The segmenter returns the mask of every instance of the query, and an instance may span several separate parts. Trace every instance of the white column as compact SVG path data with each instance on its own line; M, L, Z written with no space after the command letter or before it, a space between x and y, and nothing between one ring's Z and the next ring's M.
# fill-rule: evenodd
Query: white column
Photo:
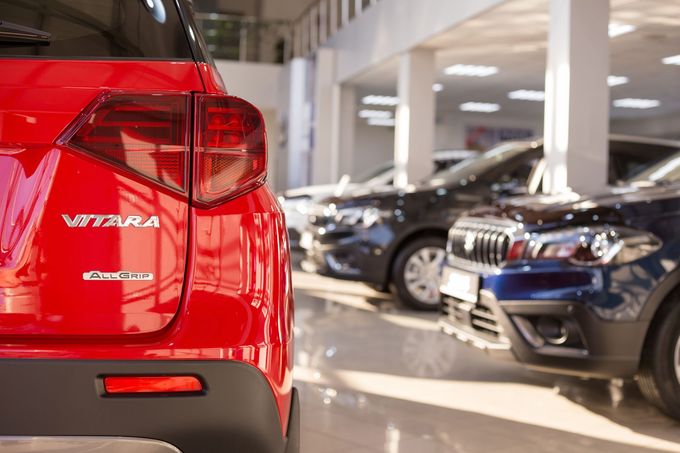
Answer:
M356 112L356 91L354 86L335 84L333 90L333 107L334 117L332 143L331 176L331 181L337 181L345 174L351 174L353 170L354 142L355 136Z
M298 187L308 184L310 134L309 108L306 95L307 87L307 61L303 58L295 58L290 61L287 70L288 78L287 83L289 87L287 103L289 107L285 121L287 125L287 137L286 148L288 176L287 187Z
M395 187L402 188L427 176L432 173L432 158L434 143L435 121L435 95L432 88L435 78L435 64L434 51L429 49L416 49L404 54L400 57L398 81L398 96L400 101L396 113L395 146L394 155L396 173L394 183Z
M559 193L567 190L586 191L601 189L607 184L609 117L609 88L606 81L609 71L609 41L608 34L609 12L609 0L550 0L550 30L546 79L545 122L545 151L547 164L543 190L547 193Z
M316 53L314 111L314 145L312 157L312 184L324 184L338 181L333 178L333 169L334 163L333 154L334 89L335 50L328 48L320 48Z

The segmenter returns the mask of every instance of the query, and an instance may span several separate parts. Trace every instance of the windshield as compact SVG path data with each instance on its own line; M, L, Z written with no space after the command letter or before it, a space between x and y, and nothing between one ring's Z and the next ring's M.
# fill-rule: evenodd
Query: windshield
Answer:
M680 152L674 154L670 157L658 163L639 173L634 178L630 179L632 183L637 185L656 184L668 184L680 181Z
M362 184L366 183L375 178L380 176L394 168L394 163L390 161L382 165L377 167L370 171L356 178L356 182Z
M455 183L466 184L468 180L477 178L483 175L497 166L499 162L506 161L515 157L528 150L527 144L523 143L505 143L483 153L479 157L465 160L449 168L434 174L421 182L422 185L436 186L447 185Z

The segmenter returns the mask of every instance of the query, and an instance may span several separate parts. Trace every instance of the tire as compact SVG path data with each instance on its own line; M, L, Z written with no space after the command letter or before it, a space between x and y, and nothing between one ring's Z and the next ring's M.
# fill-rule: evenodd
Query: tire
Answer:
M365 283L366 286L377 292L385 294L390 294L391 292L389 288L384 286L384 285L377 284Z
M397 254L392 271L392 281L396 294L402 303L410 308L422 311L435 311L440 310L439 279L446 255L446 239L442 237L426 236L407 243Z
M680 301L677 297L677 291L672 304L665 305L657 314L642 354L640 371L637 378L638 385L644 397L663 412L680 421Z

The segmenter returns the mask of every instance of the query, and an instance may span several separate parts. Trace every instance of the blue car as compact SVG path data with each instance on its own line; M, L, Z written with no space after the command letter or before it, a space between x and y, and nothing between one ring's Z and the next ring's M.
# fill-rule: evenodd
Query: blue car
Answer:
M680 209L680 158L678 154L655 165L638 175L629 186L613 188L599 195L583 196L573 194L516 198L471 211L457 221L450 230L441 288L443 313L440 324L444 332L493 356L517 361L538 370L598 378L636 377L643 395L667 414L680 419Z

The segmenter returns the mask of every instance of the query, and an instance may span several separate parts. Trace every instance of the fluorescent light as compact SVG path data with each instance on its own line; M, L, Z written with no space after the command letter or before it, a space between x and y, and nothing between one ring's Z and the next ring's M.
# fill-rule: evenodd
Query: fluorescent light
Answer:
M437 83L433 84L432 88L434 92L439 92L443 91L444 87L441 83Z
M608 33L610 38L614 38L634 31L638 28L636 26L628 24L616 23L610 23L608 29Z
M367 109L359 111L358 116L361 118L369 119L370 118L380 118L385 119L392 118L392 112L388 111L380 110L370 110Z
M663 64L670 65L680 65L680 55L674 55L676 56L667 57L662 59Z
M614 107L624 108L639 109L649 109L661 106L660 100L646 99L625 98L623 99L618 99L613 101Z
M518 100L541 102L545 100L545 92L536 90L529 90L521 89L508 93L508 97L511 99Z
M451 75L473 77L487 77L498 73L499 69L494 66L470 65L461 64L458 64L445 68L444 73L447 75Z
M369 119L368 120L368 124L372 126L379 126L394 127L396 124L396 120L393 118L385 119L387 118L371 118Z
M399 98L394 96L388 96L370 95L366 96L362 99L362 103L366 105L394 106L399 105Z
M466 112L472 112L491 113L496 112L500 110L500 105L495 103L473 102L467 102L460 105L460 110Z
M621 76L609 75L607 81L609 86L612 87L621 85L626 84L629 82L629 78L625 76Z

